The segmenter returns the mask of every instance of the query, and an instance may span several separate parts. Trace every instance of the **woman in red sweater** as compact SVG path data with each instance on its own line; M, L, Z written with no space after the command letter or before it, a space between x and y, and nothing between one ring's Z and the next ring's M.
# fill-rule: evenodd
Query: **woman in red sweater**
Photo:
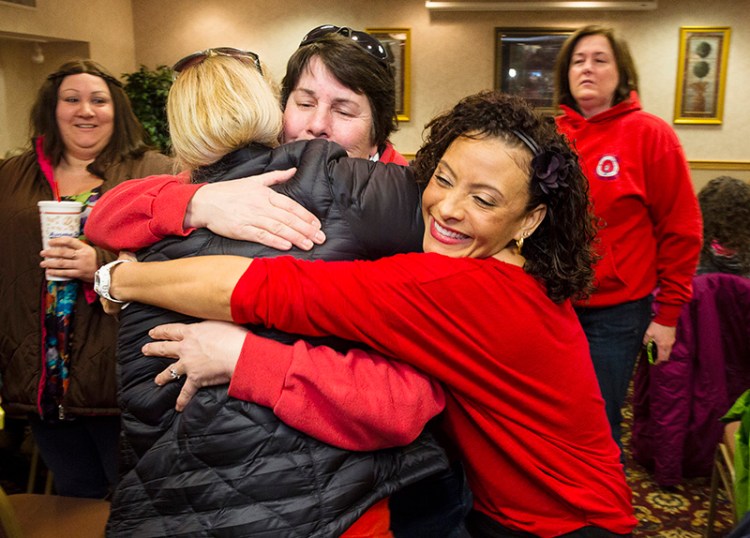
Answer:
M614 439L621 446L622 412L636 359L643 345L653 341L657 349L657 363L667 362L675 339L677 321L683 305L689 302L701 243L701 218L686 159L677 135L665 121L642 110L638 95L638 75L627 44L610 29L593 25L581 28L569 37L561 49L555 70L556 98L562 112L556 119L559 129L577 150L589 182L593 210L601 225L597 240L599 259L595 267L595 289L589 298L576 304L576 310L587 337Z
M444 428L464 463L475 500L469 523L473 536L628 536L635 525L630 494L609 428L585 338L569 299L585 295L591 283L593 225L588 209L587 185L576 158L552 125L536 116L521 100L493 91L468 97L429 124L429 138L414 162L418 177L428 182L423 193L424 253L401 255L372 262L299 262L286 258L255 260L231 257L192 258L161 263L126 263L100 273L100 282L110 282L109 294L119 299L140 301L202 317L246 323L258 323L307 334L333 334L368 344L385 355L397 356L443 382L448 392ZM272 363L267 357L249 356L226 368L234 373L232 384L246 384L253 376L274 377L283 393L287 365ZM161 383L186 372L180 360L156 379ZM356 374L356 360L344 366ZM322 385L329 372L318 377Z

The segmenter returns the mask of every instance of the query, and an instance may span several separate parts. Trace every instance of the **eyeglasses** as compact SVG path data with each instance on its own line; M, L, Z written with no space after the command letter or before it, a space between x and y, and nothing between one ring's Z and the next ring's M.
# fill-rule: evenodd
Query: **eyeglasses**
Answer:
M371 35L365 32L354 30L348 27L341 27L333 25L323 25L313 29L304 36L299 46L302 47L319 41L327 35L338 34L351 39L357 43L367 52L377 60L387 67L390 65L390 57L387 49L383 46L381 42Z
M178 74L189 68L200 64L207 58L213 56L221 56L237 58L241 60L249 58L260 74L263 75L259 57L255 52L226 47L210 48L203 51L196 52L187 56L176 62L172 68L173 71Z

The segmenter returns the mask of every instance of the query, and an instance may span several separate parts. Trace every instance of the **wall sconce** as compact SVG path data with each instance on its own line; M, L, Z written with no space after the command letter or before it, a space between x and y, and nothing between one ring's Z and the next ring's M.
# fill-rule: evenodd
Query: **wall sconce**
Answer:
M33 52L30 58L32 63L36 64L40 64L44 63L45 59L40 43L36 42L34 45Z

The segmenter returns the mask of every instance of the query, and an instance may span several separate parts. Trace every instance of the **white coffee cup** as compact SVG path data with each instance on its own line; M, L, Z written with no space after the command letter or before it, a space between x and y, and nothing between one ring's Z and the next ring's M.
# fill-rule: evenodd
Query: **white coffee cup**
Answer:
M72 201L39 201L38 205L40 213L43 249L49 248L49 239L60 237L79 237L81 230L80 231L81 214L83 207L83 203ZM71 279L64 277L52 277L48 276L46 280L55 281L66 281Z

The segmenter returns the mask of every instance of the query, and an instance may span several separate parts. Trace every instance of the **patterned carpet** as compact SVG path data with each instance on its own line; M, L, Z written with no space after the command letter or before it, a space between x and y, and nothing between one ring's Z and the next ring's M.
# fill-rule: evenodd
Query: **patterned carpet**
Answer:
M710 477L686 479L681 485L673 488L661 488L651 478L650 473L630 458L630 454L626 454L628 481L633 491L633 502L639 523L633 534L634 537L689 538L703 538L706 531L710 489ZM720 493L714 527L714 537L724 537L733 527L732 510L730 504L720 487ZM630 435L629 422L631 418L630 408L626 408L623 412L625 417L623 441L627 451L630 444Z

